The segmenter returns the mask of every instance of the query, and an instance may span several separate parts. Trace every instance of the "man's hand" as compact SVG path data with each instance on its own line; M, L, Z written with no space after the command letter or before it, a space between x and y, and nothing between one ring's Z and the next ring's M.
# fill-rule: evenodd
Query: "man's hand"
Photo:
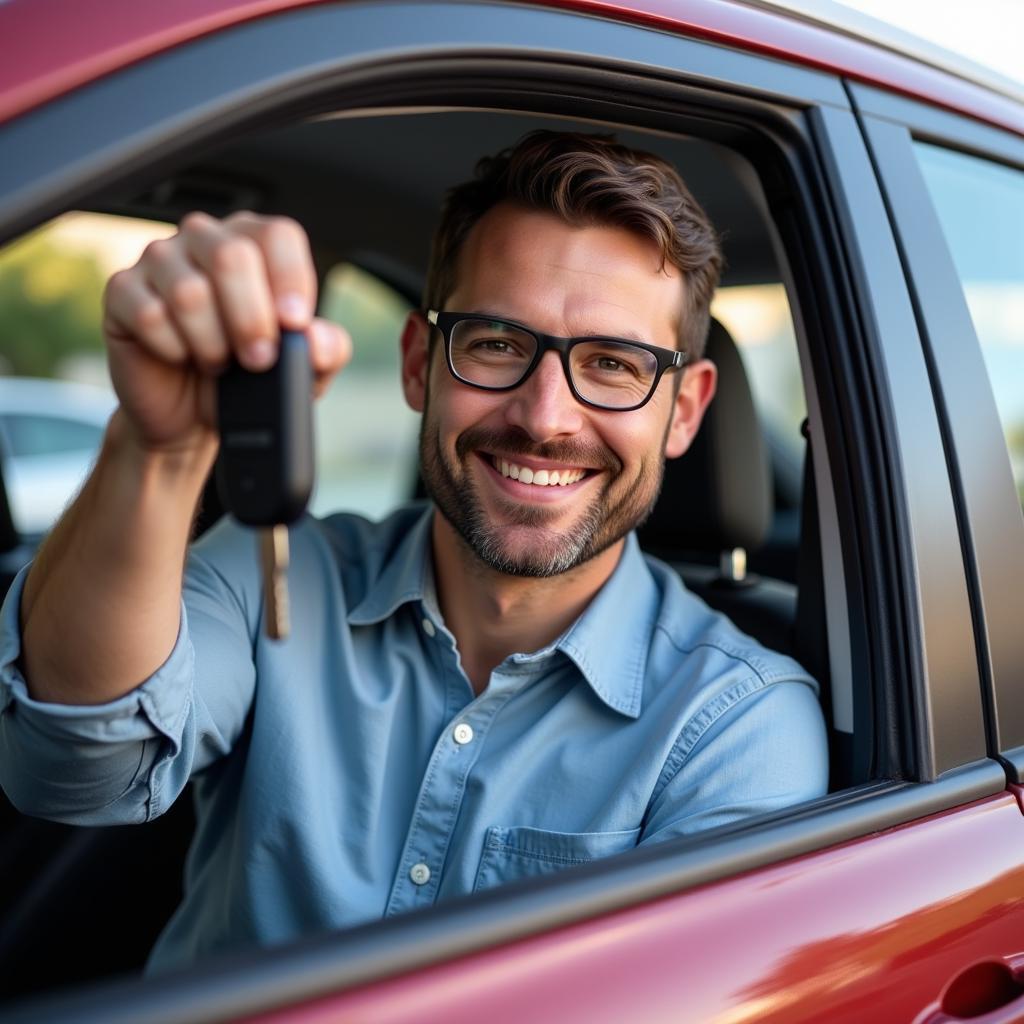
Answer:
M42 547L25 584L20 605L25 672L30 694L40 701L93 705L116 699L150 676L167 658L178 635L183 566L196 505L216 454L216 378L233 356L250 369L266 369L276 361L281 327L307 333L318 394L350 357L349 335L333 324L314 318L316 277L305 233L291 220L238 213L221 222L202 214L189 214L173 238L152 243L135 266L112 277L105 296L104 324L112 379L121 403L111 422L97 464L83 490Z
M317 280L307 238L301 226L287 218L261 216L245 212L220 221L199 212L187 215L174 237L149 244L136 266L113 275L105 293L103 329L107 340L111 377L135 441L145 451L183 452L206 443L216 426L215 378L234 356L248 369L264 370L276 361L279 330L285 328L307 333L318 396L350 357L352 347L346 331L328 321L314 318Z

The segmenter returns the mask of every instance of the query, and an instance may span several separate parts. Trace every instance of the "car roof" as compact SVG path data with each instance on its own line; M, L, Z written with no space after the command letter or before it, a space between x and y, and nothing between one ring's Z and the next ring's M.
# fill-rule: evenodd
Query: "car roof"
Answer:
M747 4L775 10L782 10L799 19L892 51L1002 94L1019 103L1024 101L1024 81L1013 79L963 55L835 0L742 0Z
M838 73L936 103L1024 134L1024 95L1014 83L942 50L825 0L675 0L543 0L538 6L563 7L704 38ZM159 52L243 22L325 2L321 0L187 0L161 5L140 4L133 0L58 0L42 5L30 0L10 0L0 5L0 38L15 40L0 67L0 123L75 88Z

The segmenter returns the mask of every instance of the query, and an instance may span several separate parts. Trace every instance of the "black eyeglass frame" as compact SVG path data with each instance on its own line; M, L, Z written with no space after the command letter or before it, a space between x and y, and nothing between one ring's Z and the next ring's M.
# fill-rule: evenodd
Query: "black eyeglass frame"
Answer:
M427 309L424 314L427 322L438 328L444 341L446 363L450 373L459 382L478 389L493 392L506 392L516 389L528 379L548 350L559 354L567 382L573 395L581 404L604 411L627 412L641 408L651 400L665 372L685 367L689 361L687 353L628 339L600 335L577 337L563 337L544 334L514 320L477 313L445 312ZM643 400L630 406L609 406L586 399L578 391L573 379L569 354L578 343L595 342L607 342L634 347L653 353L657 362L657 368L649 392ZM536 352L520 378L514 384L497 386L480 384L464 378L457 372L452 359L452 332L459 323L469 320L487 321L504 324L530 335L536 340Z

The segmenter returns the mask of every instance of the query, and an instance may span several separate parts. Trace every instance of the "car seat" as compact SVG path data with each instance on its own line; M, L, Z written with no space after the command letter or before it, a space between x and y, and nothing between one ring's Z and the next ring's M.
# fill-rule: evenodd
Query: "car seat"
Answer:
M663 488L651 516L638 532L643 549L671 564L688 588L768 648L794 656L819 682L826 721L831 723L831 697L817 505L805 424L802 433L805 443L803 482L798 529L776 550L770 565L785 565L786 580L750 571L760 549L771 536L775 509L772 461L739 350L724 325L712 319L705 355L718 366L718 388L698 433L686 455L666 463ZM830 730L833 789L850 783L849 743L842 745Z
M787 653L793 653L797 595L795 584L748 572L748 559L764 544L772 525L774 497L770 457L740 354L728 331L717 321L712 321L705 354L718 368L718 389L691 447L682 458L667 461L661 495L648 521L638 531L643 548L673 565L689 588L766 646Z

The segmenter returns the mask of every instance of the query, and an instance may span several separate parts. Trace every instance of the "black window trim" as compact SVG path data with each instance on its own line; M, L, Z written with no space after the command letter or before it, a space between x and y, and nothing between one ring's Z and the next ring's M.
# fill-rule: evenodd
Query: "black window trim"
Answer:
M1024 639L1015 605L1024 569L1024 520L986 367L956 269L913 146L917 140L1024 171L1024 138L952 113L856 84L850 90L878 170L899 244L929 362L952 477L955 483L962 547L969 581L990 754L1003 760L1011 782L1024 783L1024 695L1019 684L1024 657Z

